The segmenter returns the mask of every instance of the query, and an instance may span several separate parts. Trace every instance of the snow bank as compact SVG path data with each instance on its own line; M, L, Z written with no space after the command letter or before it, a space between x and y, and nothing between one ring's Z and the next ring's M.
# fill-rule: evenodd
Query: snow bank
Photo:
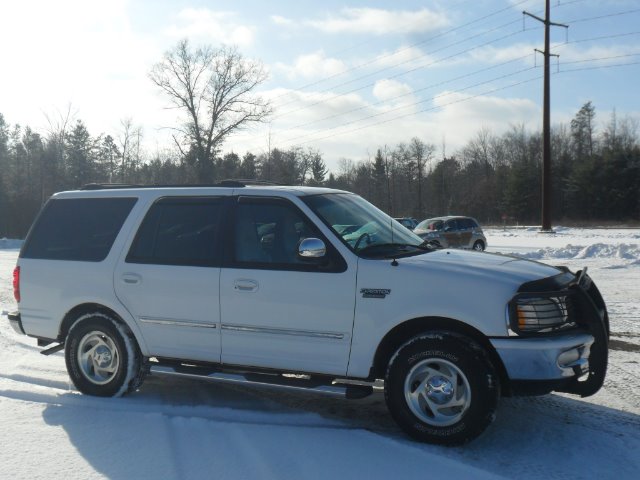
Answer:
M552 247L543 248L532 252L512 252L523 258L539 260L544 259L573 259L606 258L628 260L633 260L632 264L639 264L638 259L640 259L640 246L637 244L620 244L614 245L601 243L598 243L586 246L575 246L570 244L560 248Z

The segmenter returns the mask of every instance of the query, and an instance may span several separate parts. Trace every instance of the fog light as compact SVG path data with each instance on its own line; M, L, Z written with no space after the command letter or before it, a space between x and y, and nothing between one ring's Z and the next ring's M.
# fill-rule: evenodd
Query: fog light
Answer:
M581 348L573 348L573 349L566 351L562 353L558 356L558 365L562 367L568 366L574 363L580 359L581 353Z

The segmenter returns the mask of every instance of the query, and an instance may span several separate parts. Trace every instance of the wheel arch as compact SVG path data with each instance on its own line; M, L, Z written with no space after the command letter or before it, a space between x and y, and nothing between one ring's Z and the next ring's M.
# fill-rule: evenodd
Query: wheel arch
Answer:
M67 312L62 320L58 334L58 341L63 342L75 321L84 315L92 313L101 313L114 319L119 324L126 328L127 330L135 340L140 349L143 345L132 327L113 309L98 303L87 302L82 304L77 305Z
M477 329L463 322L445 317L422 317L409 320L397 325L386 334L378 345L371 370L370 378L383 378L388 364L391 358L401 345L417 335L430 331L436 331L448 332L473 339L484 348L499 377L503 395L510 395L509 379L506 369L497 352L487 337Z

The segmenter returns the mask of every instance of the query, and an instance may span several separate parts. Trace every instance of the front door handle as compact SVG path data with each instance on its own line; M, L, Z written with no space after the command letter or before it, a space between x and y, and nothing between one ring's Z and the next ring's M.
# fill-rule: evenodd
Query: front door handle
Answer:
M258 290L258 282L254 280L248 279L238 279L234 281L234 289L238 291L245 292L254 292Z
M142 278L140 275L133 273L126 273L122 275L122 281L126 284L131 285L138 284L142 282Z

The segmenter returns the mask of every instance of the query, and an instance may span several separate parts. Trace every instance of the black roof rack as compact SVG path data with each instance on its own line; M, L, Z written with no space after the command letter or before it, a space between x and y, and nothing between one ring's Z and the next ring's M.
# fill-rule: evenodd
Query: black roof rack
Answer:
M275 183L266 181L245 179L231 179L227 180L223 180L218 183L208 184L132 184L110 183L93 183L87 184L81 187L80 190L96 190L142 188L193 188L216 187L241 188L251 185L265 185L275 186L280 185Z

